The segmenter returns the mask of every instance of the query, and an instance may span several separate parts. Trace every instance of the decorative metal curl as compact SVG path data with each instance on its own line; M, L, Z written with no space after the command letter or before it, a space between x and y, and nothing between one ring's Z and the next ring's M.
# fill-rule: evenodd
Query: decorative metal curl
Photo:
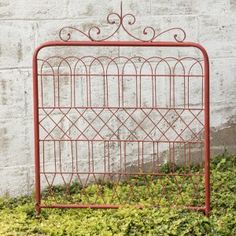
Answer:
M164 31L160 32L157 32L154 28L150 26L146 26L142 31L142 35L146 37L146 39L142 38L140 38L131 33L126 27L126 22L130 25L134 25L136 22L136 18L133 14L129 13L123 15L122 3L121 1L120 10L120 14L116 13L111 13L107 15L107 23L111 25L117 25L117 26L113 32L109 35L100 39L95 36L102 34L101 33L101 29L97 26L93 26L89 29L87 33L81 30L74 27L63 27L59 32L59 36L61 40L66 42L71 40L71 34L72 36L71 30L72 32L74 31L78 32L83 35L89 40L98 42L105 41L109 39L115 35L119 30L121 28L132 38L138 41L147 42L152 42L156 40L157 38L166 33L171 31L175 31L178 32L173 35L174 40L177 42L182 42L186 39L186 35L185 31L181 28L177 27L168 29Z

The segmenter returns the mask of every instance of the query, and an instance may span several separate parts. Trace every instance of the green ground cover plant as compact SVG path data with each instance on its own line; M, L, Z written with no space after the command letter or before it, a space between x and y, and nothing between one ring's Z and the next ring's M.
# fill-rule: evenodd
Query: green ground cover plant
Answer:
M41 215L37 216L34 209L34 201L32 196L27 196L15 198L9 198L5 197L0 199L0 235L63 235L136 235L213 235L232 236L236 235L236 156L225 153L214 158L211 163L211 181L212 191L211 204L212 210L209 217L204 216L202 212L191 211L180 208L169 208L165 206L158 208L147 207L140 209L126 205L116 210L71 209L52 209L42 210ZM101 188L106 193L105 197L109 198L111 186L108 185ZM134 186L142 195L143 189L143 184L138 184ZM71 198L76 200L82 196L75 190ZM123 193L126 187L125 182L117 191ZM139 200L135 194L131 202L134 203ZM142 199L142 204L149 203L150 199ZM87 190L92 192L95 191L92 186ZM58 189L58 195L60 196L60 189ZM182 196L189 198L188 194Z

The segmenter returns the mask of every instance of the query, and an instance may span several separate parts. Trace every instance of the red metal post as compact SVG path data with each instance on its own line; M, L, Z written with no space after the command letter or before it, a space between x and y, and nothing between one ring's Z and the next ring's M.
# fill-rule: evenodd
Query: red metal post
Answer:
M35 169L35 199L36 203L35 204L36 211L39 215L40 211L41 194L40 191L40 160L39 141L39 125L38 106L38 71L37 60L38 50L36 50L33 56L33 100L34 120L34 149Z
M207 53L204 49L200 50L202 51L204 58L204 74L205 72L204 81L204 102L205 110L204 114L205 130L205 138L204 136L205 144L205 214L208 216L210 212L210 105L209 107L210 103L209 89L210 91L209 82L210 84L209 77L209 59Z

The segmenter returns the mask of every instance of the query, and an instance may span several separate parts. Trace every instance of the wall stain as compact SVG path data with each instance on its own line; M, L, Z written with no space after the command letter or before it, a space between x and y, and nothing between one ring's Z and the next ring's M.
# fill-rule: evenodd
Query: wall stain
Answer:
M232 9L236 9L236 0L230 0L230 8Z
M6 105L7 104L6 89L6 81L2 80L3 81L0 80L1 95L0 99L1 97L0 104L2 105Z
M93 16L93 10L94 8L92 4L89 4L86 9L86 11L85 15L91 16L92 14Z
M20 42L22 41L18 42L17 49L17 61L20 62L21 61L23 56L22 49L22 42Z
M9 142L9 140L7 136L8 131L7 133L7 128L5 127L1 128L0 129L0 148L3 153L4 151L8 150Z
M9 6L9 3L7 2L2 2L4 1L0 2L0 7L4 7Z

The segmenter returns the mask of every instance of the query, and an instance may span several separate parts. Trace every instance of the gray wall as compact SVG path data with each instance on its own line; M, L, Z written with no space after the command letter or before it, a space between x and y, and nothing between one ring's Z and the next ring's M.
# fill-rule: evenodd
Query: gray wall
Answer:
M0 133L0 195L7 194L16 195L30 193L33 187L34 170L33 165L33 140L32 81L31 62L34 48L45 41L58 40L58 30L64 26L76 25L85 30L94 24L105 24L106 15L112 11L119 11L120 1L70 0L55 1L43 0L38 1L34 0L0 0ZM226 148L230 151L236 153L236 0L230 0L172 0L168 1L160 0L125 0L123 5L124 11L134 13L138 20L137 24L151 25L159 29L163 29L174 27L182 27L187 33L187 41L199 42L207 49L210 59L211 83L211 134L212 154L221 152Z

